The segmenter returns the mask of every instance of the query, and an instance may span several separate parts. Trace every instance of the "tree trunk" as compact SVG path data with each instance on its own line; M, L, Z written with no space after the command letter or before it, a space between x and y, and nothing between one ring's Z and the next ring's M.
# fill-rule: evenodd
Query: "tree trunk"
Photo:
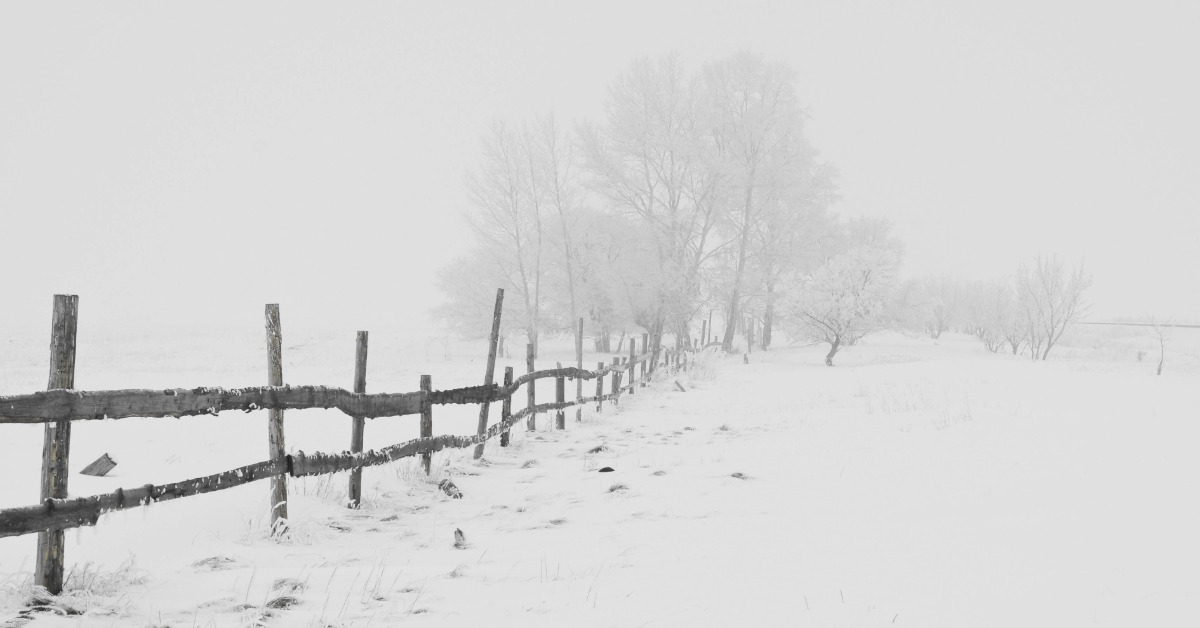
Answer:
M831 344L831 348L825 359L826 365L831 367L834 366L833 359L839 349L841 344L841 340L840 336L835 336L833 341Z
M729 308L729 316L727 320L722 342L722 349L727 352L732 351L732 344L735 333L738 320L738 307L739 291L735 283L735 286Z
M674 331L676 338L676 349L687 348L692 348L693 345L689 321L681 318L676 324Z
M773 283L768 283L767 290L766 306L763 317L761 340L761 346L763 350L769 349L772 341L774 314L774 287Z
M734 327L739 319L739 306L741 286L745 268L751 227L751 216L753 204L753 192L754 170L752 169L749 174L746 188L738 256L731 299L729 309L729 316L722 345L724 351L731 352L734 333Z
M534 357L537 358L538 342L538 338L539 334L537 329L536 324L532 323L526 330L527 336L527 343L533 347Z
M599 353L611 353L610 344L611 336L607 328L601 328L599 332L593 337L593 343L595 351Z

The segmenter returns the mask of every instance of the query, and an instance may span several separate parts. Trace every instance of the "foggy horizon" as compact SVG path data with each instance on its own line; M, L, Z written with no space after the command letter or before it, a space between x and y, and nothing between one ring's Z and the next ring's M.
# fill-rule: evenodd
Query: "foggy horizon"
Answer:
M1145 3L775 0L630 2L47 2L0 2L0 477L0 628L53 626L578 626L1162 626L1187 624L1200 590L1196 383L1200 367L1200 81L1200 3L1166 0Z
M465 174L480 163L481 139L493 119L519 121L552 112L567 126L600 118L610 84L634 59L678 52L689 71L744 49L795 69L808 138L823 160L837 169L835 214L887 218L905 247L902 277L947 273L966 279L999 278L1040 253L1084 264L1092 276L1090 321L1150 316L1200 323L1199 259L1191 239L1200 205L1200 93L1186 77L1200 49L1193 37L1198 8L1166 2L1126 12L1082 3L1025 3L997 8L932 2L910 4L758 3L693 10L681 3L636 8L644 17L627 20L632 4L573 10L553 3L470 7L237 5L238 20L225 19L233 5L120 7L76 4L70 10L30 3L0 6L0 66L6 97L0 100L0 206L10 237L3 250L1 330L46 326L54 293L79 294L82 324L99 327L260 326L264 303L281 303L285 325L348 329L425 328L429 310L443 300L433 273L467 248Z

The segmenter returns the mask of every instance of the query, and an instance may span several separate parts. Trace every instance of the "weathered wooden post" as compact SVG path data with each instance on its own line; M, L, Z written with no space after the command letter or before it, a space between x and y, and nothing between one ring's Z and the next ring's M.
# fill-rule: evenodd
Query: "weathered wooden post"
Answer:
M583 369L583 339L584 319L579 317L578 321L576 339L576 366L581 372ZM583 379L576 376L576 401L578 405L576 409L576 421L581 422L582 405L583 397L582 393L583 387Z
M643 387L646 385L646 379L648 371L649 362L651 358L648 357L642 361L640 371L641 379L641 383ZM642 353L645 354L650 353L649 337L649 333L642 333Z
M636 360L636 338L632 337L630 339L630 351L628 359L628 377L629 393L632 395L635 391Z
M603 360L597 364L596 393L596 401L597 405L596 407L597 413L601 411L603 401L604 367L605 366Z
M507 422L511 417L511 410L512 394L510 393L502 400L501 419L502 422ZM514 377L514 368L506 365L504 375L503 384L506 389L512 385ZM510 440L510 429L505 429L500 436L500 446L505 447L509 446Z
M429 438L433 436L433 432L432 401L430 395L432 391L431 375L421 375L419 381L419 389L422 394L421 407L420 430L420 438ZM421 453L422 465L427 475L431 474L432 452Z
M611 395L613 395L612 403L616 406L619 402L619 398L621 388L620 384L621 378L621 371L617 370L612 374L611 387ZM617 366L621 363L621 358L615 356L612 360L612 366Z
M74 389L78 309L78 295L55 295L53 299L50 364L47 389ZM51 498L62 499L68 496L68 469L71 427L70 420L45 423L40 493L43 502ZM39 531L35 565L34 584L46 588L49 593L57 596L62 590L64 577L65 539L63 530Z
M368 344L368 331L358 331L356 341L355 370L353 389L354 393L365 393ZM349 508L358 509L361 505L362 467L351 469L348 493ZM352 417L352 430L350 448L351 453L362 453L364 442L365 421L364 417Z
M707 322L703 320L702 321L702 326L701 333L700 337L702 340L706 338L707 328ZM690 336L690 332L689 330L689 334Z
M565 403L565 378L561 374L555 377L556 391L556 403ZM565 412L563 408L557 409L555 429L560 430L565 430ZM561 363L557 363L557 368L561 370Z
M267 304L265 310L266 319L268 386L283 386L280 310L278 304ZM271 477L271 528L273 536L286 532L288 515L287 503L288 499L286 473ZM286 458L286 451L284 433L284 411L280 409L270 409L268 431L269 449L268 454L272 460L283 462Z
M711 309L707 320L707 324L708 336L705 340L705 347L715 335L713 332L713 328L712 321L713 312Z
M484 381L484 387L490 387L494 382L494 371L498 346L504 291L501 287L497 291L486 370ZM483 402L480 407L479 419L477 429L477 435L482 436L487 432L490 402ZM475 446L473 458L478 459L484 455L485 442L481 442Z
M535 398L536 380L532 379L527 383L527 408L534 408L536 405ZM534 372L535 360L535 350L533 342L527 345L527 353L526 357L527 367L527 373L531 374ZM536 427L536 412L531 412L527 419L527 431L535 431Z

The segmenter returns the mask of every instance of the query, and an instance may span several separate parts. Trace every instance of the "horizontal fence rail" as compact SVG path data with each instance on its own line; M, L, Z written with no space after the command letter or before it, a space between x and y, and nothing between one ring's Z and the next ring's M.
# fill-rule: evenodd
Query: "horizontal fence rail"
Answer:
M419 414L427 397L430 405L486 403L505 400L530 381L560 377L587 380L627 370L627 365L592 371L569 367L537 371L518 377L510 386L490 385L426 392L386 393L354 393L341 388L321 386L266 386L230 389L201 387L196 389L81 391L57 389L22 395L0 396L0 423L26 423L133 418L137 417L152 418L212 415L225 411L328 409L335 408L350 416L372 418ZM639 362L648 359L651 354L639 355Z
M562 378L586 380L630 372L631 365L651 360L655 352L646 352L630 360L591 371L569 366L526 373L508 385L479 386L424 392L358 394L339 388L320 386L269 386L234 389L216 388L94 391L52 390L13 396L0 396L0 423L39 423L62 421L214 415L224 411L337 409L350 416L372 418L421 414L424 405L491 403L512 398L523 386L537 380ZM280 461L266 461L215 474L162 485L146 485L88 497L44 500L41 504L0 510L0 538L97 524L102 514L169 500L218 491L281 475L296 477L320 475L385 464L405 458L452 448L470 448L510 430L514 424L531 416L586 404L615 400L642 383L630 381L607 394L536 405L522 409L487 429L484 434L467 436L449 435L421 438L362 453L297 452Z
M503 386L493 383L504 290L497 291L484 385L433 391L430 375L422 375L418 391L397 393L366 393L367 331L357 332L354 391L323 385L283 385L282 345L278 303L266 305L268 386L153 390L143 389L91 391L74 389L76 295L55 295L49 390L21 395L0 396L0 424L45 424L41 502L31 506L0 509L0 538L38 533L38 551L33 583L56 595L62 590L64 573L63 529L96 525L103 514L227 489L270 478L272 536L288 534L287 479L350 471L347 507L358 508L361 502L361 469L416 456L428 475L432 453L446 449L475 447L474 458L483 456L485 442L500 435L500 447L507 446L513 426L523 420L534 431L536 415L556 412L554 428L565 429L564 409L596 403L596 411L649 383L661 366L667 374L687 367L691 350L669 350L661 346L661 335L655 337L652 349L649 334L641 334L641 355L636 352L636 338L630 338L628 356L614 357L607 366L601 361L595 370L582 369L584 319L577 320L575 365L534 371L535 347L527 344L526 374L514 379L512 367L505 369ZM67 486L71 422L111 419L203 416L235 411L268 410L268 440L270 459L222 472L161 485L150 484L87 497L69 497ZM284 411L333 408L353 419L349 452L285 452ZM363 452L364 419L420 415L419 438ZM433 407L450 404L480 404L476 435L433 435ZM536 404L536 381L555 379L556 401ZM503 401L500 420L489 427L488 412L491 403ZM512 413L512 399L525 387L526 408ZM583 397L582 380L596 380L595 396ZM565 383L567 379L577 381L575 399L565 400ZM610 392L605 394L604 376L611 376Z
M163 485L147 485L94 496L66 499L48 499L39 505L0 510L0 537L17 536L31 533L95 525L102 514L225 489L276 476L286 473L286 468L278 461L265 461L216 474Z

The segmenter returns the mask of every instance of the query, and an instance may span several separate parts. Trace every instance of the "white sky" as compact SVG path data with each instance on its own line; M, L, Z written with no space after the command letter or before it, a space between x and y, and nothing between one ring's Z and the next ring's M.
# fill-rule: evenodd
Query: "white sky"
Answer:
M906 274L948 269L967 277L1000 275L1039 251L1085 260L1094 276L1095 315L1158 313L1200 320L1200 260L1194 235L1200 232L1200 86L1200 2L1140 3L962 2L593 2L581 9L562 2L194 3L46 3L0 3L0 328L48 324L52 293L79 293L82 320L94 324L261 324L263 303L282 303L285 334L290 324L365 329L411 324L438 299L431 272L464 246L462 176L479 154L478 140L489 119L555 110L564 121L597 116L609 82L636 56L678 50L692 66L744 48L787 62L798 71L814 144L841 171L839 212L888 216L907 245Z

